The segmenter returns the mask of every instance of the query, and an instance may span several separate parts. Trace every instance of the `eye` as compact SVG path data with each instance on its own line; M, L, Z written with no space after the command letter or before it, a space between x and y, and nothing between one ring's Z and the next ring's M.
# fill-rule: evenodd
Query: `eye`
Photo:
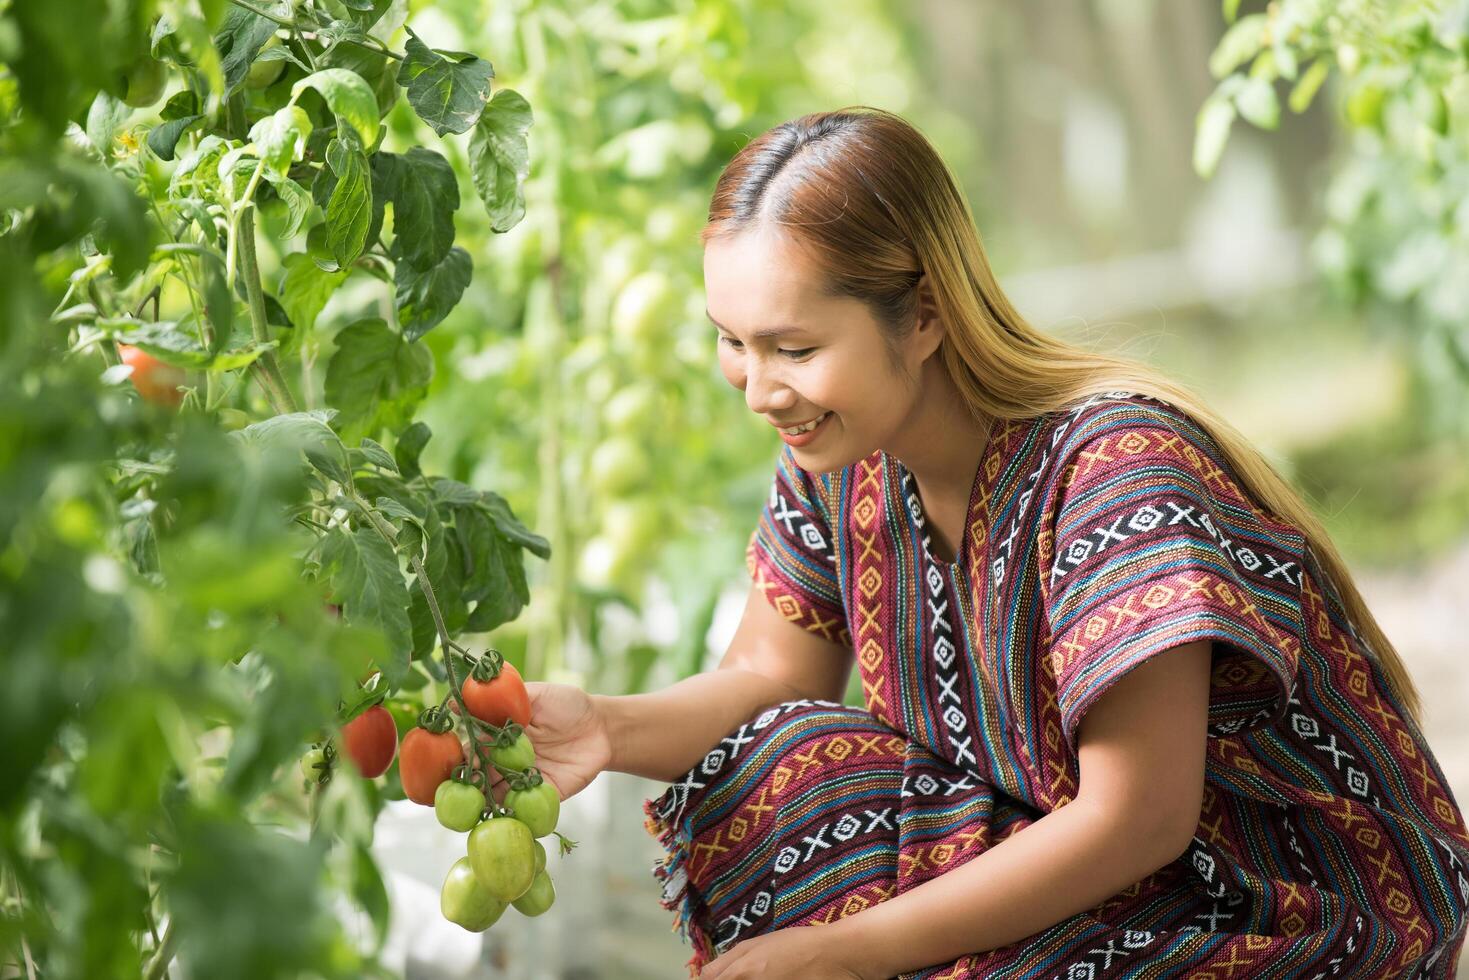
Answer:
M805 348L796 350L778 349L778 352L793 360L798 360L803 358L814 352L815 348ZM742 350L744 345L736 338L721 336L720 340L725 343L733 350Z

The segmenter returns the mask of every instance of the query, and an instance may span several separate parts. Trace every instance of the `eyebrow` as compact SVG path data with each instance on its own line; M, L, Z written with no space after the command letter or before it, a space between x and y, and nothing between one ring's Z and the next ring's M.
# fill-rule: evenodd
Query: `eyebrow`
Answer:
M765 339L781 337L793 332L801 332L803 328L792 325L790 326L780 326L763 328L755 331L752 335L754 339ZM729 332L727 328L714 319L706 308L706 317L719 329Z

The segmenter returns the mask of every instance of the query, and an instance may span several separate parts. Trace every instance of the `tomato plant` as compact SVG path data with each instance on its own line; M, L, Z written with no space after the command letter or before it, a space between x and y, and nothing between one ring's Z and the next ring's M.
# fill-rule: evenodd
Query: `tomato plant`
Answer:
M470 833L468 843L468 858L475 876L483 887L493 896L507 902L517 899L531 887L535 876L533 838L529 828L520 820L510 817L496 817L480 822Z

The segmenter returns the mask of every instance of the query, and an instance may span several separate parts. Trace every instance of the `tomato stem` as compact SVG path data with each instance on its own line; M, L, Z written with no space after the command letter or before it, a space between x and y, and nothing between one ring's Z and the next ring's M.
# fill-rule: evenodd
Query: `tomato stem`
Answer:
M488 750L475 731L475 723L487 724L474 717L462 697L460 680L454 665L454 651L465 653L451 638L430 580L419 556L409 551L407 556L434 621L440 640L440 646L449 682L449 694L458 704L464 729L469 741L469 751L473 753L484 772L494 763L488 757ZM345 487L345 491L356 504L371 524L396 552L397 548L397 531L353 487ZM488 808L496 815L503 815L504 811L495 802L492 794L487 794Z

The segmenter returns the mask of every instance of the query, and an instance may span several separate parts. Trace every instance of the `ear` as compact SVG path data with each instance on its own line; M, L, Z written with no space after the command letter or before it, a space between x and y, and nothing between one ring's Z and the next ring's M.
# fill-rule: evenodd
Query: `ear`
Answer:
M930 280L925 272L920 278L917 285L919 306L912 339L920 356L920 361L925 360L937 349L945 334L945 327L940 317Z

